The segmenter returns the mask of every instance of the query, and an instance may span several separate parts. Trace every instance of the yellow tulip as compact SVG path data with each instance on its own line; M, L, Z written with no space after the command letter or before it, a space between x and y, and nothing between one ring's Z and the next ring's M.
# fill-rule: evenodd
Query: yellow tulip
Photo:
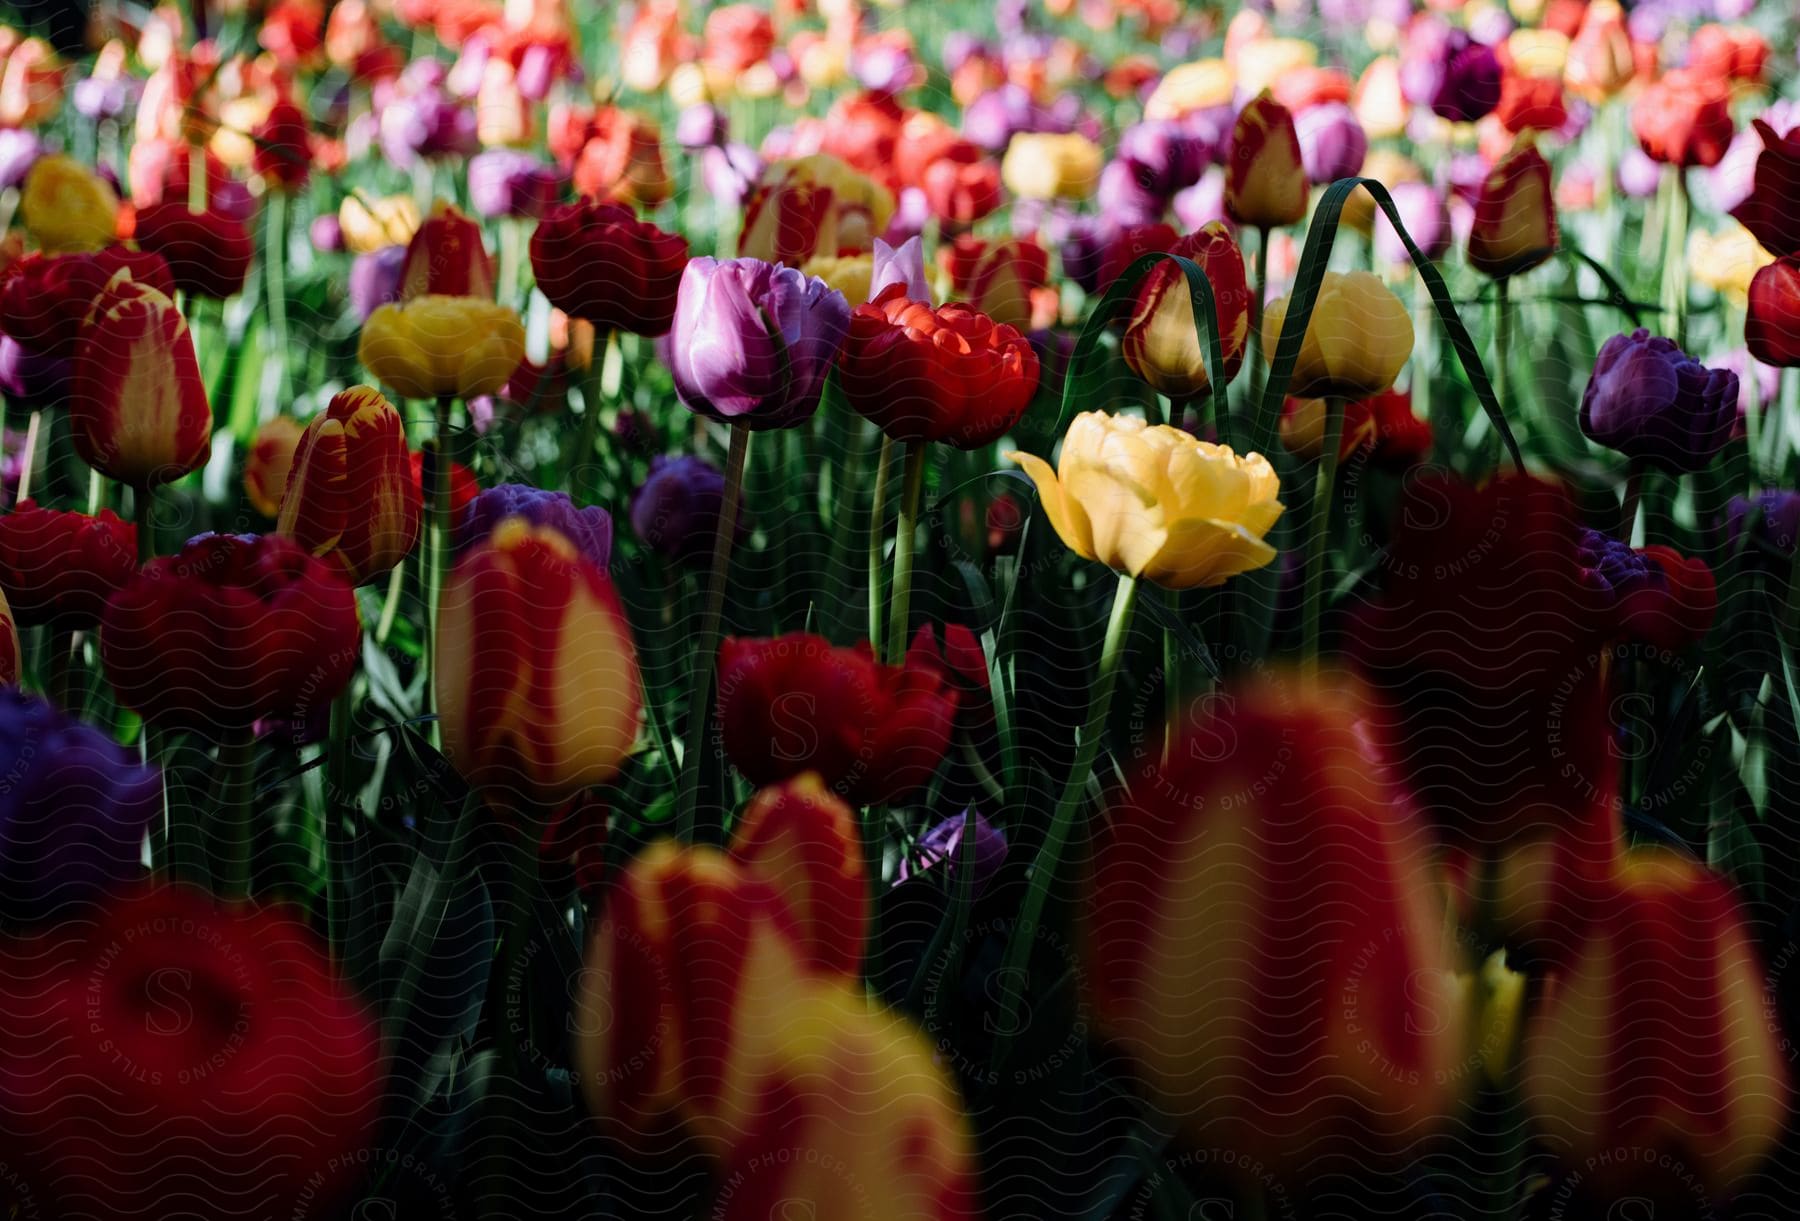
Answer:
M1021 465L1037 487L1053 527L1072 551L1124 573L1175 589L1218 585L1235 575L1266 566L1277 554L1263 539L1282 511L1278 478L1261 454L1237 455L1228 447L1202 442L1173 426L1149 426L1141 419L1089 412L1078 415L1065 438L1057 471L1035 456L1016 452L1007 456Z
M1325 273L1294 368L1288 394L1301 398L1365 398L1390 388L1411 354L1414 335L1409 309L1371 272ZM1262 333L1265 358L1273 364L1291 298L1283 297L1266 309Z
M418 206L410 196L398 195L383 197L367 203L358 194L351 194L343 200L339 210L339 222L346 249L355 254L371 253L389 246L409 244L423 221Z
M1176 119L1190 112L1229 104L1233 98L1236 82L1232 69L1222 59L1206 59L1177 66L1164 75L1145 104L1145 117L1152 120Z
M524 354L524 332L515 310L481 298L435 295L426 295L401 304L382 305L363 325L358 354L360 362L376 378L408 398L475 397L496 392L516 370Z
M1740 223L1728 222L1717 235L1697 230L1690 237L1687 255L1690 273L1696 281L1716 291L1740 308L1746 306L1751 281L1760 269L1775 260Z
M1018 198L1045 200L1056 199L1085 199L1097 189L1103 158L1102 150L1096 143L1077 133L1020 133L1011 140L1002 162L1002 179L1006 187Z
M53 154L38 158L25 178L21 200L25 229L40 249L47 253L92 252L112 243L115 236L119 200L110 185L67 155Z
M1319 50L1311 43L1300 39L1286 38L1261 38L1248 43L1237 51L1234 62L1238 87L1243 93L1254 95L1272 87L1294 71L1315 67Z
M1529 77L1559 77L1563 75L1567 62L1571 45L1569 36L1556 30L1522 28L1514 31L1506 40L1506 48L1518 75Z
M801 268L803 274L821 279L830 287L841 292L853 307L869 300L873 269L873 256L868 254L853 255L841 257L821 254L806 261Z

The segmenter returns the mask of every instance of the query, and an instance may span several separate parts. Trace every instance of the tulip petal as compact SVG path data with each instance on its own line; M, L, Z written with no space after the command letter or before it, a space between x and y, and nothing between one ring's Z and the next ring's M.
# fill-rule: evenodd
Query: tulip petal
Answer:
M1093 545L1091 527L1084 510L1070 500L1050 465L1034 455L1012 451L1005 456L1020 465L1036 487L1045 511L1058 535L1071 550L1089 560L1097 559Z

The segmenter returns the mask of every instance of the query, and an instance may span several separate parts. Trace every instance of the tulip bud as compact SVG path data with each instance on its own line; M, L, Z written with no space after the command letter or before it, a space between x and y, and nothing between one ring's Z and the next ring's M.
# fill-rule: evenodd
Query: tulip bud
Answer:
M1266 681L1237 691L1227 710L1181 726L1167 768L1146 767L1131 781L1126 799L1097 826L1083 943L1099 1026L1131 1056L1163 1105L1193 1142L1296 1167L1325 1152L1398 1154L1446 1118L1467 1083L1461 996L1432 894L1431 841L1358 736L1356 701Z
M583 196L651 210L672 197L674 185L663 160L659 132L654 123L644 117L616 107L603 107L588 125L588 136L574 162L571 178L576 191Z
M795 919L795 941L805 958L826 972L854 979L860 976L869 919L868 881L860 833L854 813L811 772L763 789L749 802L734 828L730 850L733 859L750 872L767 880L785 899Z
M1367 272L1325 273L1319 288L1304 337L1293 368L1289 391L1301 398L1338 397L1350 399L1365 398L1388 389L1410 356L1414 338L1410 311L1377 276ZM1291 298L1284 297L1267 307L1263 321L1263 352L1272 364L1279 346Z
M173 274L176 289L191 295L219 299L229 298L242 291L254 254L254 243L243 221L215 209L195 214L183 203L170 201L143 208L136 215L135 239L142 248L162 256Z
M700 563L710 556L723 503L725 479L721 471L696 456L653 456L646 480L632 495L629 511L633 531L644 544L663 557L684 563ZM746 517L740 513L737 523L739 542L749 529Z
M264 517L273 519L279 512L296 451L306 428L291 416L278 415L258 426L246 459L243 483L246 496L255 510Z
M961 886L966 854L972 853L972 874L969 883L975 896L980 895L1004 863L1009 848L1005 834L977 812L966 811L940 821L919 838L916 852L902 859L895 880L896 885L935 869L947 874L952 894Z
M1628 335L1615 335L1602 346L1584 394L1578 418L1582 433L1594 442L1677 475L1704 469L1728 441L1737 415L1738 377L1727 369L1707 369L1678 349L1673 341L1639 329Z
M1368 138L1353 112L1345 103L1333 102L1314 106L1299 113L1295 119L1296 134L1301 152L1302 165L1309 181L1315 185L1326 185L1338 179L1360 174L1368 151Z
M1207 348L1197 330L1193 301L1186 276L1172 262L1155 265L1139 284L1132 314L1121 342L1121 354L1135 373L1159 391L1178 401L1204 393L1210 386ZM1223 362L1221 376L1228 385L1240 368L1248 336L1250 295L1242 255L1223 223L1213 222L1177 243L1170 253L1192 259L1206 274L1213 292Z
M1800 367L1800 255L1787 255L1756 272L1750 284L1745 332L1746 345L1753 356L1765 364L1781 368Z
M1565 78L1571 89L1589 101L1598 102L1612 96L1628 84L1635 73L1634 52L1623 11L1614 0L1597 0L1588 7L1579 31L1572 40L1565 68Z
M959 237L941 253L957 298L968 302L999 325L1028 328L1032 317L1032 293L1049 282L1049 253L1033 239L1022 238L990 243L974 236Z
M378 307L363 326L357 358L370 373L408 398L430 399L447 396L467 399L493 393L508 381L524 355L524 331L515 310L480 298L432 295Z
M336 567L311 557L294 541L278 535L231 536L208 534L189 541L177 555L153 560L111 597L101 619L101 659L119 702L151 721L179 729L194 729L215 738L246 731L261 718L299 721L327 706L352 676L360 653L361 634L353 591Z
M26 499L0 520L0 586L19 625L54 624L69 630L95 626L110 596L136 573L136 527L105 508L96 516L43 508Z
M1309 192L1299 141L1292 114L1266 93L1253 98L1238 115L1232 131L1228 155L1225 200L1227 212L1236 222L1260 228L1273 228L1292 224L1304 218Z
M1445 47L1438 86L1431 100L1432 111L1450 122L1472 123L1492 112L1500 101L1502 86L1502 68L1493 48L1471 38L1460 31L1452 31Z
M1604 612L1617 620L1621 634L1633 641L1667 651L1680 650L1704 638L1713 623L1718 607L1717 585L1704 560L1683 557L1672 548L1658 544L1635 550L1628 543L1583 527L1578 554L1586 582L1601 593Z
M677 308L677 289L689 260L686 240L638 219L624 206L584 200L548 211L530 239L530 256L539 286L554 306L599 328L656 336L668 332Z
M362 584L388 572L411 551L419 536L422 507L419 489L409 470L409 455L401 415L379 392L360 385L334 395L326 411L310 422L293 456L275 530L294 539L317 557L336 556L352 584Z
M1374 139L1391 139L1405 132L1411 108L1402 90L1399 63L1393 56L1382 56L1370 62L1357 82L1353 100L1354 112L1367 137Z
M491 299L495 296L494 266L484 247L480 226L441 198L408 244L400 272L399 299L405 301L428 295Z
M1001 178L1007 189L1020 199L1047 200L1059 199L1080 200L1091 196L1098 187L1103 159L1101 147L1079 133L1020 132L1011 139L1001 165Z
M166 295L120 270L93 301L80 333L72 371L70 411L76 451L88 464L113 479L143 490L171 481L199 467L210 457L212 416L185 319Z
M434 678L447 759L495 808L546 809L612 777L635 743L642 708L635 648L618 598L605 574L583 559L569 540L554 531L511 518L459 560L443 591Z
M1548 259L1559 243L1550 167L1534 146L1526 145L1514 150L1494 166L1480 188L1466 254L1472 267L1494 278L1514 275L1536 266Z
M1730 96L1723 84L1712 78L1690 70L1672 70L1646 88L1632 107L1632 127L1642 149L1655 160L1680 167L1717 165L1733 139L1734 127L1729 108Z
M27 175L20 200L26 231L39 248L48 253L95 251L113 242L119 203L113 188L72 158L58 153L38 158Z

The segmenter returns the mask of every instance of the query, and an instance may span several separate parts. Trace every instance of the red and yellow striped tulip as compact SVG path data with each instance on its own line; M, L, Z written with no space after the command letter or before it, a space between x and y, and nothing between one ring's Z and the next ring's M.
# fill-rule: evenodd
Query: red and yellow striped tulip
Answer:
M294 538L317 556L336 555L353 584L361 584L390 571L412 550L419 537L422 509L420 488L412 473L402 417L387 399L371 387L356 386L335 395L326 411L310 422L294 454L276 529Z
M1292 113L1265 91L1250 101L1238 115L1232 131L1226 171L1225 204L1227 214L1237 222L1261 228L1274 228L1296 223L1305 216L1310 189Z
M816 154L769 166L748 199L737 254L798 268L817 255L834 256L872 250L874 239L885 230L896 204L888 190L828 154Z
M751 799L735 828L729 852L740 865L771 882L787 900L797 921L796 934L804 957L829 972L856 977L863 959L869 914L869 885L858 824L849 806L827 788L817 773L810 772L761 790Z

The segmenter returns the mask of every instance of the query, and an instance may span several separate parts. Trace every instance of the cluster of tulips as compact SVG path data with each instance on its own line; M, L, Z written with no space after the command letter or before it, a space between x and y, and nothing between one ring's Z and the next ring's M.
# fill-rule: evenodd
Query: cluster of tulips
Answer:
M712 5L656 0L585 14L562 0L231 0L92 13L85 29L0 30L0 1201L21 1217L497 1216L950 1219L1022 1216L1788 1216L1800 1163L1791 1102L1800 864L1800 147L1790 15L1749 0L1275 0L1233 12L1170 0L1010 0L963 14L849 0Z

